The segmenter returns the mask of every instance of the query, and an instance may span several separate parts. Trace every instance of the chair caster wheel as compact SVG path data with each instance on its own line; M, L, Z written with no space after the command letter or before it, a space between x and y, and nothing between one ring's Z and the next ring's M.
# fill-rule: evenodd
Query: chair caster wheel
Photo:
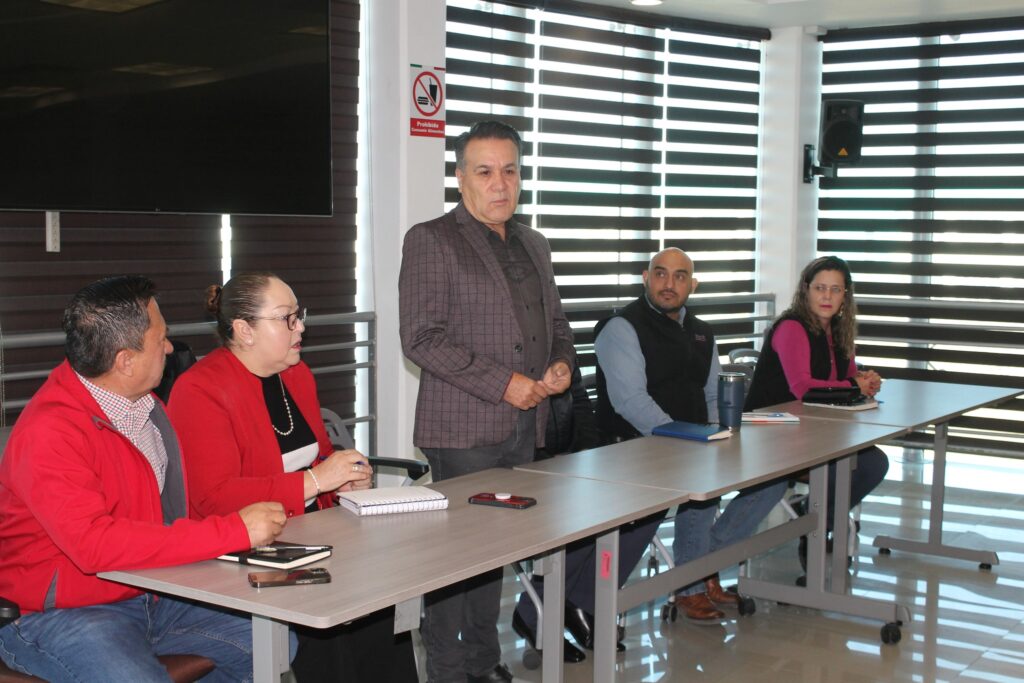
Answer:
M741 616L746 616L753 615L756 611L756 603L752 598L743 596L745 597L740 597L739 601L737 605L738 611Z
M898 624L899 623L891 622L885 624L881 629L880 633L882 642L886 644L897 644L901 639L901 630Z
M880 547L877 552L881 555L891 555L891 549L887 547Z
M805 575L797 577L795 581L795 585L802 587L806 587L807 577Z
M989 571L992 569L992 565L989 563L982 563L979 565L979 569Z
M667 603L661 607L661 617L662 621L666 621L675 622L678 615L678 608L672 603Z
M522 663L527 670L536 670L541 666L542 660L542 656L540 652L528 646L527 647L522 656Z

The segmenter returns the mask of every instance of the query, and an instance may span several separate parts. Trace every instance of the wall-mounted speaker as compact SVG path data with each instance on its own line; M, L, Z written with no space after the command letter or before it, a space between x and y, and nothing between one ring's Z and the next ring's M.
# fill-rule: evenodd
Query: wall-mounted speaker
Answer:
M819 161L824 166L852 165L860 160L862 147L864 102L849 100L824 100L822 104L821 124L819 143Z

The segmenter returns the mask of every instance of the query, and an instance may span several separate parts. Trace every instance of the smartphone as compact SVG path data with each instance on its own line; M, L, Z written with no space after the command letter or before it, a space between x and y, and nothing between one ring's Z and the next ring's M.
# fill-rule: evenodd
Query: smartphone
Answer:
M327 569L318 567L316 568L307 568L282 571L252 572L248 574L248 580L251 586L258 588L269 587L297 585L330 583L331 577Z
M474 504L487 505L517 509L524 509L533 506L537 502L535 498L511 495L506 493L493 493L485 492L473 495L469 497L468 502Z

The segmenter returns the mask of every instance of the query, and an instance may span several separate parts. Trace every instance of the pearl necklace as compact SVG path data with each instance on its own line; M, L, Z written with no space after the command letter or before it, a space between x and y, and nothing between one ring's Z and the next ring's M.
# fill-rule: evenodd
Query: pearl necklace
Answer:
M278 373L278 376L285 408L289 423L289 428L285 431L281 431L274 425L271 419L271 425L276 434L283 436L288 436L294 431L294 422L292 414L281 376Z

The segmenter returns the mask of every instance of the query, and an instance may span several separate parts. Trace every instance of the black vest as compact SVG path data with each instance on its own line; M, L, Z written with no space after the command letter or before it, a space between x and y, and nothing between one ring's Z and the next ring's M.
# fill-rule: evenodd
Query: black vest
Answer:
M797 399L790 391L779 356L772 346L772 337L779 324L785 320L794 320L800 323L808 337L810 348L811 376L817 379L828 380L831 370L831 360L827 336L819 330L813 330L797 317L790 315L784 315L766 331L760 354L746 399L744 409L749 411ZM837 379L841 380L846 379L850 360L841 350L836 349L836 365Z
M715 340L711 326L695 317L688 308L682 324L651 307L643 294L641 297L624 308L615 317L622 317L631 324L636 332L645 361L647 393L673 419L706 424L708 416L704 388L708 379ZM620 441L637 437L640 433L614 410L608 398L606 380L599 363L596 368L597 390L597 416L603 442ZM595 328L595 340L610 318L600 321Z

